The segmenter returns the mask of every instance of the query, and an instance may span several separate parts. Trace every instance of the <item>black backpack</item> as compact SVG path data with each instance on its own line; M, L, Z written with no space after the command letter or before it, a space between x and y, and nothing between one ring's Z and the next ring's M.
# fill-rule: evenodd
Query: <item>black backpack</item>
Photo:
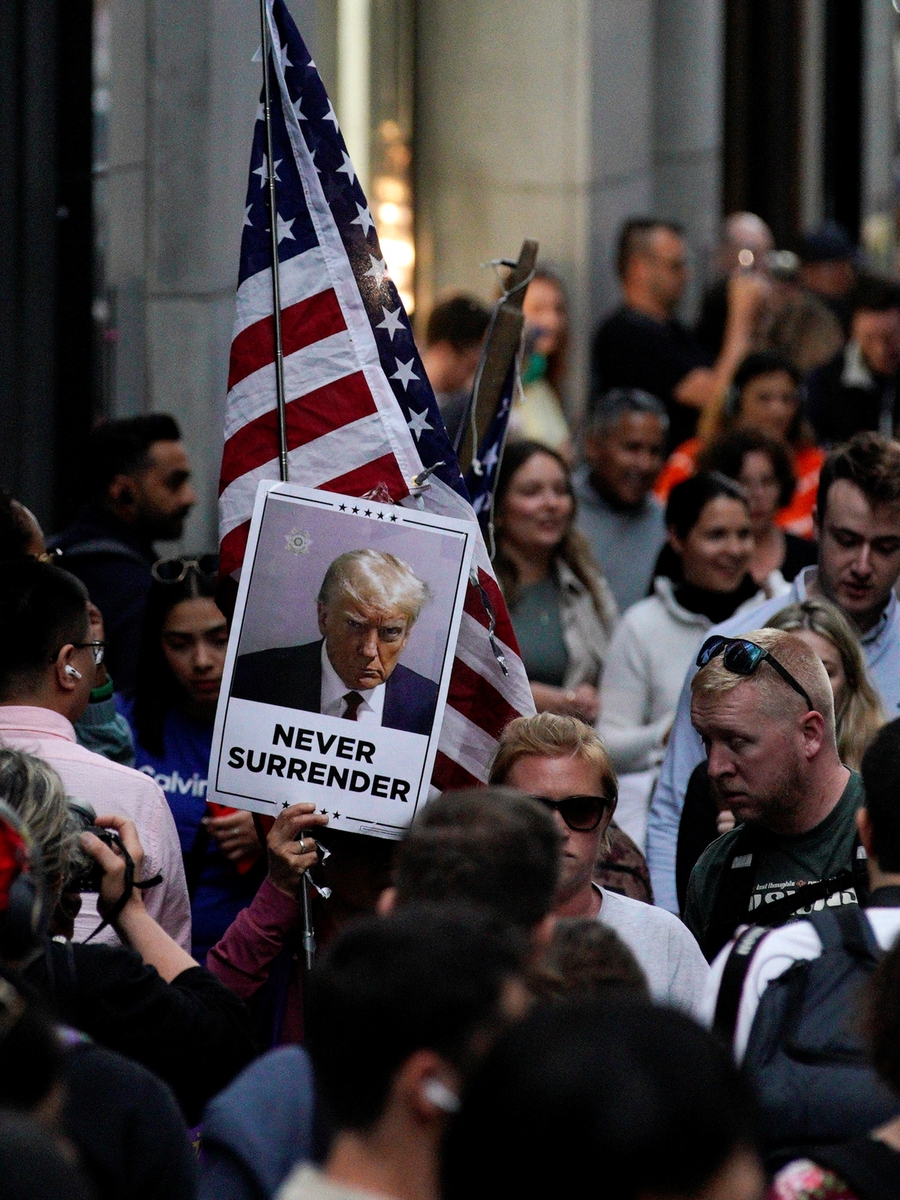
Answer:
M759 1001L744 1058L744 1068L757 1094L760 1113L760 1136L769 1166L775 1167L816 1146L830 1145L864 1134L900 1113L900 1100L892 1094L870 1066L863 1037L861 1000L865 984L883 955L863 911L856 905L845 905L803 918L813 925L822 943L822 956L812 961L798 961L768 985ZM736 939L724 970L715 1017L715 1029L732 1041L744 982L756 948L767 930L751 926Z

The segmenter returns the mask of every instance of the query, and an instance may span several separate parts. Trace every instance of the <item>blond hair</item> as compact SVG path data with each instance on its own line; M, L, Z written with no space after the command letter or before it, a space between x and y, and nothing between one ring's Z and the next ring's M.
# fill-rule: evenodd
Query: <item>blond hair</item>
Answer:
M842 611L825 599L808 599L788 606L770 619L769 627L789 632L802 630L817 634L832 644L840 655L845 677L844 693L835 711L837 745L842 763L859 771L864 751L887 720L880 699L871 681L858 639Z
M813 710L822 714L829 742L836 746L833 692L824 666L813 650L794 634L770 628L751 631L742 637L768 651L808 694ZM769 714L777 718L783 717L788 696L793 696L802 704L803 700L771 666L763 662L752 675L746 676L729 670L724 664L724 654L716 654L691 680L691 693L716 694L725 693L740 685L751 686L757 689Z
M580 759L598 772L604 794L614 809L618 795L617 779L607 750L593 729L573 717L541 712L534 716L516 718L509 722L500 735L497 751L490 770L489 784L504 783L516 762L525 757L570 757Z
M0 797L16 814L29 833L40 855L44 879L49 893L53 895L61 887L77 844L79 829L68 805L64 786L57 772L45 761L35 756L4 747L0 752Z
M423 607L433 597L429 585L417 577L408 564L391 554L370 549L359 549L344 553L334 560L327 569L317 599L320 604L329 604L336 595L341 595L362 609L379 611L398 610L406 616L410 627L415 623Z

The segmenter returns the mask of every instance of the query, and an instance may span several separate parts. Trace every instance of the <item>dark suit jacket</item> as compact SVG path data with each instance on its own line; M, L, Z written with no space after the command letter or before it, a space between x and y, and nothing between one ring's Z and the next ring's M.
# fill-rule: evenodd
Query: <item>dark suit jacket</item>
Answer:
M806 410L819 440L829 445L836 445L848 440L857 432L879 428L883 400L889 388L893 391L893 419L896 437L900 414L900 376L889 379L873 376L871 386L845 384L842 379L845 365L845 351L841 352L810 375L807 381Z
M231 688L232 697L319 713L321 702L321 644L321 640L296 647L276 648L238 656ZM384 685L386 690L381 726L426 735L430 732L436 705L438 688L436 684L401 664L397 664Z

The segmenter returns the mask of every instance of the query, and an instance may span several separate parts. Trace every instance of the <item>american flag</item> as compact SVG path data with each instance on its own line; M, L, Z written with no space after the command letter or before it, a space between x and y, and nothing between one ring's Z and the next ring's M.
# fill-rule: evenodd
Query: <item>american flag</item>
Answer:
M289 480L306 486L358 496L373 492L397 504L418 493L428 511L471 520L473 509L414 342L408 318L382 256L373 219L341 135L336 116L314 64L283 0L267 0L272 55L269 61L288 446ZM279 478L270 236L267 201L268 166L262 105L255 125L241 249L236 317L231 351L220 489L221 570L236 576L242 563L258 481ZM439 790L483 782L500 732L511 718L534 709L511 624L482 540L474 558L477 580L468 589L433 779ZM487 632L494 613L496 649L509 667L505 674ZM427 487L420 494L412 481L430 468Z
M466 474L465 482L473 507L484 535L493 547L493 502L499 468L507 433L513 400L519 385L519 363L515 359L510 365L495 412L482 440L475 459Z

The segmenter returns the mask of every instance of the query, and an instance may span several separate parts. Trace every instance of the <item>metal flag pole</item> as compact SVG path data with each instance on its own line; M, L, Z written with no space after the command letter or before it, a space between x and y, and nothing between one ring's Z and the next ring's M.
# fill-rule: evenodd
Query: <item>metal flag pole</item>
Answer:
M285 396L278 251L278 216L276 199L272 125L270 103L269 57L272 47L267 16L267 0L260 0L263 74L263 93L267 172L267 187L271 248L275 366L280 478L282 482L288 482L288 463Z
M266 146L267 188L271 247L274 342L279 471L282 483L289 480L286 422L286 402L284 380L284 361L282 337L280 286L278 251L278 215L276 197L269 68L269 55L274 52L268 22L268 0L260 0L260 15L263 71L263 102ZM316 950L309 895L310 883L305 874L301 891L302 917L302 943L306 968L311 970ZM305 834L300 832L301 850Z

